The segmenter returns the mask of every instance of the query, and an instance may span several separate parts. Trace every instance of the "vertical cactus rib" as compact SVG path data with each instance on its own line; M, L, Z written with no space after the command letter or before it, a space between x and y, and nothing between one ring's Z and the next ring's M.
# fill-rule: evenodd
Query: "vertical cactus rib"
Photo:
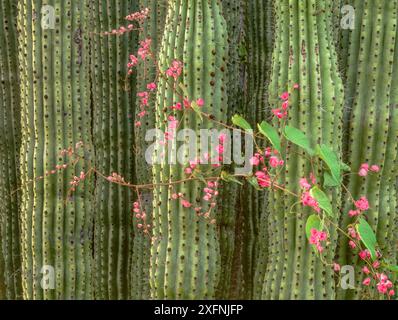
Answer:
M291 93L288 124L307 133L313 145L323 142L338 151L342 148L340 141L342 132L340 126L343 103L342 82L338 73L337 54L334 49L335 43L334 33L328 35L328 31L333 29L333 18L328 1L311 0L306 1L288 0L275 3L276 24L275 41L272 65L271 82L269 88L269 105L272 109L279 104L278 97L282 91L291 90L296 82L301 88ZM305 236L305 223L310 211L296 204L297 198L273 190L269 204L269 234L270 240L267 270L263 286L262 299L334 299L334 288L332 274L316 257ZM303 177L308 177L312 169L309 163L296 155L297 147L289 145L284 155L286 159L286 170L278 179L278 183L285 186L294 193L301 194L297 181ZM334 256L337 234L333 229L330 233L331 243L328 247L329 260ZM335 213L339 208L338 200L340 192L336 189L333 193Z
M93 180L91 175L82 181L71 199L67 199L71 179L82 171L87 171L93 163L93 154L91 136L90 85L89 72L89 37L90 27L88 1L63 1L56 0L45 3L53 8L49 13L50 19L54 18L54 29L41 27L42 9L45 4L40 1L18 3L18 13L19 56L21 79L21 117L22 121L21 174L22 193L21 198L21 230L24 235L21 240L22 248L23 296L27 299L85 299L92 298L92 284L91 279L92 269L92 202ZM75 146L79 141L83 142L84 159L75 165L55 174L50 173L57 165L66 162L59 154L62 149Z
M252 125L254 127L267 117L266 102L267 89L269 82L269 77L272 46L272 28L273 4L269 1L247 1L244 8L245 14L245 27L246 25L244 53L242 58L246 64L245 95L245 116ZM243 205L246 209L244 211L244 235L243 262L245 294L245 298L260 298L266 267L268 252L267 212L266 207L266 194L262 191L255 190L248 185L243 188L241 197Z
M12 1L6 0L0 1L0 24L1 28L0 37L0 95L1 99L0 104L0 185L0 248L1 262L0 295L7 299L20 299L22 295L20 257L19 224L19 218L18 214L20 199L20 192L15 192L18 188L20 183L19 178L18 156L20 145L20 108L19 83L17 54L16 23L17 16L16 5Z
M125 17L132 12L137 11L137 1L118 1L111 3L100 1L91 1L92 20L95 27L91 41L92 71L94 137L94 143L96 158L96 168L100 171L109 175L114 172L123 175L126 181L133 181L133 119L135 100L135 92L134 79L126 78L129 55L136 50L137 37L133 32L119 36L104 36L103 32L118 28L126 23ZM132 220L130 211L133 198L132 192L127 188L115 185L101 179L96 180L96 207L94 241L95 271L95 299L126 299L129 294L129 262L132 252Z
M203 182L189 181L171 188L162 186L154 189L154 217L153 230L154 242L151 254L151 290L153 298L184 299L206 299L214 298L219 279L220 267L219 241L216 227L201 217L197 217L194 210L181 207L181 203L172 199L171 194L180 192L196 206L205 206L202 193ZM227 29L225 21L221 15L221 9L218 1L178 1L170 1L160 53L160 65L162 70L167 69L175 58L184 62L183 81L187 88L190 99L203 98L205 102L204 111L209 112L225 123L227 113L226 104L227 100L225 82L227 50ZM157 96L157 105L156 126L164 131L167 120L163 109L181 100L166 80L160 78ZM183 177L183 164L169 164L167 155L164 163L153 165L154 183L166 182ZM197 134L201 128L212 129L212 122L204 119L201 124L195 114L188 113L182 121L180 128L188 128L195 129ZM184 158L188 161L188 154L185 150ZM160 150L156 149L157 155L159 156Z
M137 228L139 221L133 216L135 234L134 239L133 252L130 269L131 277L131 289L130 295L132 299L145 299L149 297L149 268L151 240L149 236ZM152 170L150 165L146 162L145 153L149 145L145 140L145 135L148 130L155 128L155 113L153 109L155 101L150 100L150 110L142 119L138 114L142 111L137 106L135 114L135 121L141 121L141 126L135 130L135 179L137 184L147 184L152 182ZM148 17L144 22L139 36L139 40L151 39L151 49L157 59L158 53L164 30L168 3L166 0L157 1L153 0L142 0L139 2L140 10L148 7L149 11ZM147 91L147 85L155 81L156 77L156 69L152 62L148 59L144 64L140 63L137 67L137 76L136 92L142 92ZM151 190L142 190L140 197L142 211L146 213L147 219L147 223L151 224L153 194ZM140 103L138 98L137 105Z
M367 219L376 232L380 248L384 253L389 253L396 244L396 235L393 230L396 217L396 183L397 165L396 161L397 137L397 97L396 92L398 55L397 46L397 39L398 1L363 1L359 6L359 17L361 24L358 31L351 32L348 61L357 60L356 64L347 63L347 91L351 95L347 97L346 105L351 111L345 125L348 131L348 135L346 139L347 149L347 161L354 170L359 170L361 163L378 164L382 170L377 174L371 175L365 179L357 175L352 175L348 183L348 188L355 199L365 195L368 199L371 206L370 210L366 212ZM339 244L339 256L347 264L355 264L359 259L347 249L347 241L341 237ZM339 291L339 297L350 299L367 297L359 285L363 276L358 272L356 278L358 290ZM347 194L344 199L345 203L344 212L348 211L352 207ZM342 227L346 227L350 220L345 214L341 222Z
M234 254L241 249L236 241L236 231L236 222L237 216L240 212L239 203L239 198L235 195L240 192L240 188L237 184L223 183L220 189L222 201L219 206L218 218L219 222L221 265L220 281L216 297L226 299L234 297L235 293L232 285L238 275L233 273L234 265ZM233 115L242 112L243 100L243 87L244 75L243 60L241 52L244 41L244 35L243 2L232 0L222 0L222 13L227 25L228 33L228 43L229 47L228 54L228 84L227 88L228 100L228 123Z

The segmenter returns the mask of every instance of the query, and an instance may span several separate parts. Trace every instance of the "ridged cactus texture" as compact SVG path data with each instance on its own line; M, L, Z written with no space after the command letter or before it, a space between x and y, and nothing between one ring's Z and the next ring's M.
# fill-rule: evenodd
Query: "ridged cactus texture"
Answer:
M18 299L22 296L19 237L19 218L18 214L20 195L17 191L19 187L19 166L20 128L20 106L18 84L18 73L16 25L17 14L15 2L7 0L1 0L0 5L0 107L0 227L0 297L10 299Z
M88 1L84 0L71 1L53 0L46 3L54 8L53 17L49 11L49 18L54 17L54 29L42 28L42 1L18 1L19 69L20 73L22 142L21 153L21 234L23 285L23 297L27 299L85 299L93 297L92 271L93 181L92 175L83 180L70 200L68 198L69 182L82 171L86 171L92 163L93 157L91 130L91 111L89 67L89 34L93 27L89 19L90 10ZM66 159L59 154L62 149L75 146L79 141L84 142L79 154L84 153L84 160L55 174L47 174L59 164L65 163ZM50 281L54 274L54 282Z
M241 211L239 204L240 200L238 195L240 188L238 184L232 184L227 182L223 182L221 187L221 198L225 200L219 203L218 221L219 229L221 261L221 267L220 280L216 297L222 299L230 299L234 297L238 297L242 288L242 267L240 254L241 252L241 239L236 229L238 216ZM228 33L228 75L227 79L228 111L228 125L233 115L242 111L243 103L243 94L244 68L241 57L241 47L244 42L244 26L243 5L241 1L231 0L222 0L222 14L226 21ZM233 170L232 166L228 169Z
M343 85L338 73L337 58L332 30L332 10L330 1L323 0L295 1L275 1L275 44L272 59L272 70L268 101L270 107L274 108L280 105L279 95L283 91L291 91L288 124L305 132L313 144L322 142L337 151L341 151L341 124L343 101ZM298 201L296 197L285 194L279 191L274 191L269 196L268 235L269 239L268 262L262 292L262 299L333 299L335 295L335 286L331 268L323 265L322 261L317 258L306 237L305 227L306 219L312 210L294 206ZM286 153L286 170L280 174L277 182L296 194L300 194L298 182L301 177L309 177L311 170L310 163L303 158L296 155L297 147L289 144ZM337 238L336 231L330 228L330 242L328 246L327 261L333 259ZM335 191L332 201L337 216L339 204L339 193ZM294 83L300 83L300 90L292 90Z
M358 171L362 163L376 164L381 167L380 172L364 178L354 174L349 179L348 189L356 200L365 195L369 199L370 209L366 214L367 220L376 232L378 243L383 254L391 259L391 264L396 264L398 218L397 213L397 180L398 168L397 157L398 123L398 30L397 22L398 14L398 1L352 1L348 2L355 8L355 29L344 31L342 37L345 42L346 50L343 55L343 62L346 66L346 109L348 114L346 118L345 128L348 133L346 144L346 161L354 170ZM356 255L349 249L347 240L342 237L340 242L339 257L343 264L354 264L359 261ZM366 292L360 289L363 276L358 272L355 286L360 290L340 290L338 297L351 299L356 298L366 298ZM351 220L346 213L354 207L346 194L341 226L346 226Z
M245 52L245 60L247 68L246 90L245 101L245 116L251 124L254 129L258 123L269 117L269 111L266 107L266 95L268 88L270 76L270 66L273 41L272 31L273 19L273 4L269 1L247 1L245 9L246 41ZM245 245L243 251L244 270L246 275L245 280L245 297L248 298L260 299L266 269L268 245L268 236L267 223L268 213L266 209L267 199L265 191L257 191L251 185L246 185L241 196L244 202L244 206Z
M144 234L142 230L138 230L137 225L142 222L134 217L134 224L135 232L133 250L130 273L131 273L131 284L130 297L133 299L145 299L150 296L149 283L149 270L150 256L151 238L149 234ZM145 153L150 143L145 141L146 130L155 128L154 98L151 98L150 103L151 108L147 114L142 118L137 115L142 111L138 106L135 112L135 122L141 122L141 126L135 130L135 142L134 147L135 163L135 179L136 184L150 184L152 181L152 174L151 167L145 159ZM139 34L139 40L151 39L151 49L156 59L158 56L158 51L163 34L167 11L168 1L164 0L140 0L140 10L146 8L150 9L148 17L142 24L142 29ZM147 91L147 85L156 81L156 67L153 61L147 58L147 62L138 64L136 77L137 77L136 89L137 93ZM147 219L147 223L151 224L153 193L151 189L140 190L140 199L142 210L146 213ZM135 200L138 200L138 195L134 193ZM137 98L137 105L139 105L141 99Z
M104 32L112 30L131 23L124 18L131 13L137 11L137 2L121 0L110 3L102 1L91 1L92 24L97 28L91 30L91 47L93 102L93 135L95 151L96 167L100 172L110 175L114 172L123 175L126 181L133 182L134 160L133 118L135 102L135 75L127 76L127 66L129 55L137 51L137 32L132 32L121 35L104 35ZM96 182L94 254L95 258L95 299L126 299L129 295L129 267L132 251L132 244L133 236L131 208L134 194L131 189L111 183L99 177Z
M154 299L168 298L205 299L214 298L220 277L220 246L216 226L203 217L197 217L193 208L183 208L180 201L170 198L174 192L183 194L195 206L204 207L209 204L202 200L204 183L196 181L188 181L173 187L158 186L154 189L153 236L150 277L151 295ZM175 58L184 62L182 78L190 100L204 98L203 112L209 112L218 119L225 122L227 118L226 64L227 50L227 29L225 20L222 16L219 2L215 0L186 0L169 1L166 23L159 59L161 70L166 70ZM173 89L173 84L160 78L156 106L156 126L165 132L167 121L164 109L178 102L183 102ZM166 183L184 178L183 168L182 164L168 165L168 156L166 151L164 164L155 164L153 168L154 183ZM181 121L180 128L210 129L214 126L212 122L204 118L202 123L194 113L187 113ZM161 155L160 148L154 151L157 156ZM184 153L184 157L188 166L188 154Z

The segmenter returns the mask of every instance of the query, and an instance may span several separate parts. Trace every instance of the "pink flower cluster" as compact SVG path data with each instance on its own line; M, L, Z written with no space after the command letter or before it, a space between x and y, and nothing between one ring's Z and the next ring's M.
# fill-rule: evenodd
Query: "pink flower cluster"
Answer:
M272 112L277 118L282 119L287 117L287 111L289 107L289 93L287 92L283 92L280 97L280 98L282 101L281 107L280 108L272 109ZM299 86L298 84L294 84L293 89L297 90L298 88L299 90Z
M206 187L203 188L204 195L203 198L204 201L208 202L208 208L198 207L193 208L197 215L199 217L203 216L204 218L209 219L211 224L215 224L217 220L211 218L211 212L213 208L215 208L216 204L215 200L219 193L218 188L218 181L208 181ZM182 193L175 193L170 196L174 200L180 199L181 205L185 208L189 208L194 207L192 203L186 199L184 197Z
M309 243L315 245L317 250L321 253L324 249L321 244L321 242L323 242L327 240L327 233L323 231L320 231L314 228L312 228L310 232L311 232L310 236Z
M356 208L356 210L349 210L348 214L349 214L350 217L358 216L359 215L364 211L368 210L369 208L369 203L366 197L363 196L358 200L354 202L354 204Z
M180 75L182 73L182 69L183 65L181 61L175 60L174 60L171 65L166 71L166 75L170 77L172 77L176 80Z
M363 163L360 168L358 175L363 177L367 176L369 171L374 172L376 173L380 171L380 167L377 165L372 165L369 167L370 166L366 163Z
M268 169L266 166L265 159L268 158L268 163L271 168L276 168L284 165L284 160L278 158L277 156L278 152L276 150L272 151L271 148L266 148L263 154L259 152L255 153L253 157L251 157L250 161L251 165L256 166L262 166L261 170L256 171L254 175L257 179L258 185L264 188L269 187L271 183L270 177L268 173Z
M388 294L390 297L395 295L395 291L394 291L392 282L389 280L388 276L383 273L377 273L375 278L378 281L376 285L378 292L382 294ZM366 277L362 283L362 284L366 286L369 286L372 280L370 277Z
M319 203L310 195L310 192L306 191L302 193L301 200L303 206L307 206L312 207L315 211L319 213L320 211Z
M109 176L107 178L108 181L113 183L122 184L126 184L126 182L124 178L120 175L114 172L115 173L113 173Z
M139 12L135 12L125 17L126 20L131 21L140 21L145 20L148 16L149 12L149 8L145 8Z
M140 205L141 204L137 201L133 203L133 208L132 210L136 217L138 221L137 228L139 229L143 229L144 232L147 233L149 232L149 227L150 229L151 225L146 223L147 216L145 212L141 210Z
M85 172L82 171L79 176L74 176L72 181L70 181L70 185L72 186L70 190L72 192L74 192L80 183L80 182L86 178L86 176Z

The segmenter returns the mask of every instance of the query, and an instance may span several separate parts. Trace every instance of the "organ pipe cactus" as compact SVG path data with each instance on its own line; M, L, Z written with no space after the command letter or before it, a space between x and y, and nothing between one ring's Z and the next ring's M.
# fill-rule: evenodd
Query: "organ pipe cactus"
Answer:
M16 7L13 1L3 0L0 3L0 24L1 28L0 37L0 117L0 230L0 266L2 274L0 278L0 296L9 299L16 299L21 298L22 294L20 264L19 231L19 219L18 214L20 195L18 191L19 185L19 170L18 166L19 162L18 152L20 144L20 125L19 121L20 115L19 93L18 86L18 72L16 28L16 17L17 19Z
M86 172L93 160L91 129L89 61L89 34L92 28L89 18L90 9L86 0L76 1L53 0L42 10L41 1L18 1L19 68L21 80L21 130L22 134L21 153L21 240L23 297L27 299L83 299L92 298L92 260L93 180L92 175L87 175L69 200L70 181L81 172ZM75 148L81 141L83 145L78 151L84 156L84 160L58 171L55 166L67 161L59 153L65 148ZM54 20L43 27L40 13ZM57 170L54 175L51 170Z
M93 134L96 159L96 168L102 172L110 174L114 172L123 173L123 177L128 181L133 181L133 120L135 95L134 76L128 77L126 65L129 59L129 54L136 50L137 32L133 31L119 36L111 35L103 35L106 31L115 29L130 22L124 19L133 11L137 11L136 1L115 1L112 5L99 1L92 1L91 8L93 25L97 27L93 31L91 41L93 104L94 123ZM109 182L103 179L97 179L95 190L96 194L95 237L94 236L96 299L126 299L129 295L129 266L131 257L133 235L131 210L133 198L133 193L127 188Z
M151 250L151 261L150 280L152 299L189 299L214 298L216 288L220 278L220 247L216 226L205 219L196 216L195 211L190 208L184 208L180 202L172 199L173 192L180 193L196 206L205 206L202 192L203 182L188 181L174 187L161 186L154 188L153 229L153 242ZM209 112L222 121L226 122L226 85L227 29L218 1L183 1L170 1L159 59L160 69L165 70L176 60L183 61L183 84L187 87L186 98L192 100L200 98L204 99L204 111ZM178 102L184 103L173 89L173 85L162 77L159 82L156 106L156 126L162 130L167 129L167 115L163 110ZM153 164L154 183L162 183L183 178L183 166L168 164L168 155L164 154L165 164ZM199 123L196 114L190 113L181 120L181 128L212 128L213 124L206 119ZM155 150L156 156L161 156L161 148Z
M144 299L149 297L149 283L150 237L136 229L139 222L134 216L134 226L136 230L134 240L134 247L131 265L131 298L136 299ZM145 140L145 134L147 130L155 128L155 112L148 112L142 119L139 115L142 110L137 106L135 113L135 122L140 122L141 126L135 130L135 162L136 184L147 184L151 182L152 178L152 173L151 168L145 159L145 152L149 145ZM142 0L140 3L140 9L149 8L149 13L148 18L143 22L139 36L140 42L151 38L151 50L157 58L158 51L163 33L167 10L168 1ZM156 81L156 68L148 59L145 64L140 64L137 68L137 93L147 91L147 85ZM142 208L148 218L148 223L152 223L149 219L152 215L152 204L153 192L149 189L141 192L140 196ZM137 105L140 105L140 98L138 98ZM151 101L152 105L155 102Z
M275 44L273 52L271 80L269 88L268 104L274 108L281 103L278 98L282 88L291 92L289 99L289 116L287 124L306 132L312 144L321 142L330 146L336 151L341 150L341 122L343 102L343 85L338 73L337 57L334 47L333 34L329 33L332 27L331 5L329 1L281 1L275 2ZM262 298L267 299L333 299L335 295L332 270L321 263L309 245L305 236L305 223L310 212L300 208L299 213L294 205L297 198L285 195L279 191L274 191L269 197L269 205L268 232L269 238L267 270L264 279ZM282 155L285 160L286 170L279 175L278 182L297 194L301 194L298 182L300 178L309 176L312 169L309 163L296 155L297 150L295 146L289 145L286 153ZM328 255L333 256L337 236L335 230L330 230L331 242ZM338 213L340 192L336 191L333 196L334 208ZM300 84L300 90L291 90L295 83Z
M396 184L398 171L397 162L398 118L398 32L397 23L398 1L350 1L351 6L355 7L356 21L354 30L344 32L342 36L348 44L343 58L346 65L347 118L345 124L345 128L348 133L346 141L346 161L357 173L363 163L380 165L381 171L365 178L357 174L352 175L349 180L348 188L355 200L365 195L372 205L367 214L368 221L376 232L378 242L381 252L392 259L392 263L396 263L397 223L397 193ZM348 241L341 237L339 252L341 261L345 264L354 264L358 262L357 256L353 255L348 247ZM367 293L363 290L340 290L338 298L366 298ZM345 198L344 215L341 222L341 226L347 226L351 219L346 213L353 208L347 194ZM363 275L358 272L355 287L360 289L360 283L363 279Z

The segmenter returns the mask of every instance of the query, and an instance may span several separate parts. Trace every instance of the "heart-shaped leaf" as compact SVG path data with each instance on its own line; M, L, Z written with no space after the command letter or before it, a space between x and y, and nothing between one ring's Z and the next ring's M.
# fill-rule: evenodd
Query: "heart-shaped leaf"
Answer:
M306 150L310 156L313 156L315 152L314 151L311 147L310 145L310 141L304 133L298 129L294 128L295 127L286 126L285 129L285 135L288 140Z
M310 190L310 194L318 203L320 208L324 210L328 215L332 217L334 216L333 211L333 209L330 201L327 195L320 189L316 186L315 186Z
M275 149L280 153L281 153L281 144L279 135L276 129L268 123L264 121L260 123L262 124L258 124L259 131L266 137L267 137Z
M232 123L237 126L245 130L252 130L251 126L250 125L244 118L237 114L232 117Z
M317 153L318 156L325 162L328 167L335 182L339 184L341 183L341 167L340 162L337 155L331 148L326 145L322 144L323 145L318 145L316 149Z
M356 227L358 233L359 233L361 240L365 246L369 251L373 260L377 259L376 258L376 250L377 240L374 232L368 222L362 218L360 218L358 223Z

